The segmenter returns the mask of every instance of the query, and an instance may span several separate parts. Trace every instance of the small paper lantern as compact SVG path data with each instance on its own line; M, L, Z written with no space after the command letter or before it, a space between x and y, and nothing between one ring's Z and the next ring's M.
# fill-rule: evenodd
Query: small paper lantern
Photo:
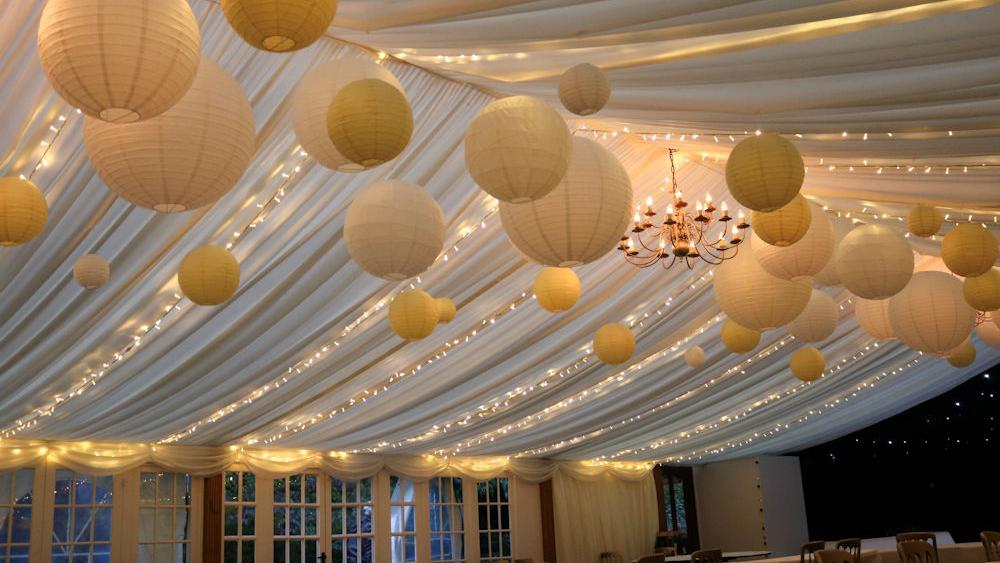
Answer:
M409 290L398 293L390 305L388 314L391 327L396 334L407 340L418 340L430 335L434 330L439 321L439 310L438 305L434 298L422 290Z
M305 152L329 169L345 172L358 172L366 168L350 161L337 150L327 131L326 119L333 100L343 87L359 80L372 78L382 80L403 92L402 86L393 74L384 66L369 58L342 58L325 62L315 67L302 77L292 94L292 120L297 139Z
M715 269L713 285L715 299L729 318L745 327L757 330L765 330L783 326L791 322L805 309L812 291L808 280L796 281L783 280L770 274L760 266L752 251L752 241L747 241L744 245L750 244L751 248L744 248L733 258L725 261Z
M38 236L44 229L47 220L48 210L47 202L43 193L32 182L16 177L0 177L0 246L13 246L26 243Z
M436 298L435 300L438 308L439 318L439 323L447 323L453 320L458 312L455 304L450 298Z
M222 304L235 294L240 282L240 267L235 257L225 248L214 246L201 246L189 252L182 261L178 274L178 281L183 294L190 300L199 305L212 306Z
M579 298L581 290L580 280L574 271L568 268L545 267L536 277L533 288L535 295L540 306L545 310L551 312L560 312L565 311L573 307Z
M832 297L822 291L814 289L806 307L802 312L789 326L789 332L798 339L805 342L818 342L826 339L835 331L838 321L838 306Z
M904 237L888 227L880 225L863 225L855 228L845 236L839 245L834 257L839 275L844 286L855 295L867 299L884 299L899 293L907 284L913 274L914 262L912 250Z
M759 331L747 328L729 319L726 319L721 330L721 338L727 349L734 353L739 354L750 352L758 345L761 338L761 332Z
M231 26L247 43L259 49L274 52L284 52L297 50L307 47L324 35L336 13L338 0L222 0L222 9Z
M589 63L582 63L570 68L561 76L558 87L559 97L564 107L569 111L577 115L585 116L594 114L602 109L610 98L611 92L611 85L603 71L599 68Z
M987 318L980 324L976 326L975 331L983 342L994 348L1000 348L1000 327L992 320L997 318L996 314L987 313Z
M919 204L912 208L907 217L907 221L909 232L914 235L920 237L929 237L937 234L943 222L943 217L939 210L932 206L924 204Z
M979 276L966 278L963 284L963 294L967 303L975 309L981 311L992 311L1000 309L1000 269L994 268Z
M694 368L699 368L705 363L705 352L700 346L694 346L686 351L683 357L685 362L690 366Z
M107 186L120 197L136 205L162 212L180 212L205 206L217 201L237 183L248 168L256 148L255 125L251 106L238 83L213 61L205 60L200 64L196 80L187 93L174 107L159 116L132 124L113 124L90 118L84 119L84 143L92 164Z
M390 83L374 78L369 78L356 81L344 87L336 94L327 114L327 130L333 144L345 158L365 168L374 167L396 158L409 144L413 129L413 117L411 108L404 94Z
M976 312L964 301L959 280L947 273L935 271L926 271L914 274L906 288L889 301L889 316L893 331L899 340L913 349L936 355L943 355L959 346L969 335L975 326Z
M465 136L465 161L470 174L482 189L499 200L512 203L523 203L538 200L553 191L567 172L571 158L570 134L566 124L556 111L538 98L526 96L514 96L497 100L486 106L472 122Z
M75 263L73 269L73 274L74 278L79 285L86 289L95 289L103 285L108 280L110 273L110 268L108 262L102 256L95 254L87 254L80 257Z
M634 336L628 327L620 323L611 323L603 326L596 333L593 344L595 353L602 362L613 365L625 363L631 358L635 348L635 341Z
M774 211L790 203L800 191L804 178L804 164L800 153L790 141L776 134L763 134L748 137L736 145L729 155L726 166L726 179L730 192L737 201L749 209L762 212Z
M790 368L794 376L798 379L804 382L811 382L820 378L825 370L825 360L823 354L817 349L813 347L804 347L797 350L791 355L790 362Z
M375 183L360 191L349 208L344 223L344 239L351 257L366 271L372 275L394 281L401 281L420 274L432 265L442 250L446 234L446 227L442 211L431 195L420 186L399 180L389 180Z
M988 230L979 225L968 223L964 223L956 226L944 236L941 246L941 256L948 269L958 275L965 277L975 277L987 273L993 266L999 251L997 238Z
M869 300L855 297L854 302L855 316L858 323L868 334L880 340L891 340L896 338L889 315L889 299L877 300Z
M828 287L835 287L841 285L841 280L837 270L835 257L841 241L854 226L844 220L828 219L833 227L834 243L833 253L822 270L816 274L813 281L821 286Z
M976 360L976 349L970 340L968 339L948 355L947 360L953 367L960 368L968 367L970 365Z
M830 261L835 248L833 229L823 209L813 203L808 205L811 215L810 226L802 238L790 246L774 246L759 239L759 235L754 231L755 239L752 248L760 265L771 274L782 279L797 280L817 275Z
M127 123L155 117L175 105L185 94L194 81L200 58L200 38L198 25L187 0L48 0L42 13L38 30L39 58L51 84L63 99L89 116L110 122Z
M501 201L499 205L502 223L511 241L526 257L540 264L563 267L585 264L602 257L618 245L629 224L629 213L632 203L632 189L629 176L615 156L596 141L580 137L573 137L573 161L563 179L552 193L535 201L518 204Z
M807 200L802 195L797 195L790 203L772 212L751 211L751 223L754 234L765 243L780 247L785 247L795 244L805 236L811 224L812 214Z

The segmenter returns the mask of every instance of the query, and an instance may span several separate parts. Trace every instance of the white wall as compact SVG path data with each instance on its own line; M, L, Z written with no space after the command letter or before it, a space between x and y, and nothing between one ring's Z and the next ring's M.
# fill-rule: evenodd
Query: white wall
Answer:
M802 543L808 541L808 530L799 459L793 456L769 456L759 458L760 475L763 493L766 538L769 549L777 555L787 555L799 553Z
M536 483L531 483L514 477L510 488L512 513L511 518L512 534L514 539L513 554L515 559L532 559L537 562L544 561L543 550L542 525L540 494L540 486Z

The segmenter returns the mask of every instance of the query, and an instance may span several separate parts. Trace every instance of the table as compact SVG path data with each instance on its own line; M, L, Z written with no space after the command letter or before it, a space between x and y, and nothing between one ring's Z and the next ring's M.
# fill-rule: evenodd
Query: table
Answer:
M772 553L769 551L733 551L731 552L723 552L722 557L724 561L730 561L739 559L758 558L767 558ZM675 556L664 557L664 561L667 563L681 563L690 561L690 555L677 555Z

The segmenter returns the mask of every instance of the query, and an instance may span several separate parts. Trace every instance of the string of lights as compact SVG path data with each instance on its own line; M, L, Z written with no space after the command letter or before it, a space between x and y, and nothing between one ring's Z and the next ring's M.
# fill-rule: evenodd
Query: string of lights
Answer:
M851 132L844 130L838 133L804 133L797 131L769 130L765 131L760 128L731 131L714 131L710 130L698 131L645 131L633 130L628 126L624 126L620 129L590 126L583 122L576 127L592 135L606 139L623 135L638 138L645 142L662 142L711 141L715 143L737 143L745 137L758 136L766 132L805 140L828 141L856 141L863 142L879 140L921 140L951 138L983 137L983 131L965 132L959 131L957 136L954 130L940 131L896 132Z
M65 114L59 114L57 118L48 128L52 134L48 139L43 140L39 143L42 148L42 152L36 160L30 171L26 175L22 173L18 176L23 180L31 181L39 169L46 167L50 164L50 155L56 142L60 137L69 120ZM74 111L78 115L82 114L81 110L77 109Z

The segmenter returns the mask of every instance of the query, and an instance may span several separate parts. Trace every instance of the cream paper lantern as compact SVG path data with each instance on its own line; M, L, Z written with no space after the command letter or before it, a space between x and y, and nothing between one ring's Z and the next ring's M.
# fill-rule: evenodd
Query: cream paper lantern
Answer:
M635 348L635 337L626 325L619 323L610 323L601 327L595 335L593 345L595 353L602 362L613 365L625 363L631 358Z
M721 338L727 349L734 353L739 354L750 352L759 344L762 332L744 327L729 319L726 319L721 330Z
M337 150L328 133L326 119L333 100L343 87L362 79L380 79L405 93L397 78L384 66L369 58L342 58L328 61L316 66L303 76L294 90L291 101L293 126L297 139L303 150L325 167L342 172L357 172L365 170L364 166L352 162Z
M222 0L222 9L231 26L247 43L259 49L274 52L284 52L302 49L310 45L325 34L335 16L338 4L338 0Z
M790 281L775 277L762 268L753 253L750 249L744 248L733 258L725 261L715 269L713 285L715 299L728 317L744 327L759 330L766 330L783 326L793 321L806 307L812 291L808 280Z
M889 299L877 300L869 300L855 297L853 301L854 305L855 317L858 323L866 333L879 340L891 340L896 338L889 315Z
M1000 269L992 268L991 270L979 276L966 278L963 284L963 294L967 303L975 309L981 311L992 311L1000 309Z
M455 319L457 312L457 308L454 302L448 298L436 298L435 301L438 307L439 319L439 323L448 323Z
M948 355L947 360L953 367L960 368L964 368L969 366L975 361L977 353L976 348L968 338L957 348Z
M996 348L1000 348L1000 327L992 320L997 318L997 313L987 313L984 321L976 326L975 331L982 341L991 347Z
M240 179L248 168L256 148L256 134L252 109L239 84L214 62L202 60L196 80L182 100L162 115L133 124L114 124L91 118L84 118L84 144L93 165L108 187L119 196L133 204L162 212L181 212L212 204L230 190Z
M439 306L435 299L422 290L408 290L399 293L393 300L389 308L388 314L390 325L395 333L406 340L418 340L430 335L434 330L439 322L440 318Z
M940 211L936 208L932 206L924 204L918 204L909 211L907 218L908 229L911 234L920 237L929 237L938 233L943 222L943 217Z
M534 281L533 290L540 306L545 310L551 312L563 312L573 307L578 300L581 292L581 286L579 278L573 270L569 268L544 267Z
M845 288L855 295L867 299L886 299L900 292L907 284L913 274L914 264L913 252L905 238L890 228L880 225L863 225L855 228L845 236L839 245L834 257L838 273Z
M591 115L598 112L605 106L611 95L611 85L605 74L600 68L588 63L583 63L572 67L563 73L560 79L558 89L559 97L564 107L569 111L577 115L584 116Z
M837 219L829 219L833 229L834 243L833 253L822 270L814 277L813 281L817 284L824 287L836 287L841 285L841 280L836 267L836 251L839 247L840 243L853 227L854 225L846 221Z
M177 278L183 294L194 303L205 306L215 306L223 303L235 294L240 282L240 267L235 257L225 248L214 246L203 246L194 249L185 256L181 263Z
M73 267L73 274L74 278L79 285L86 289L95 289L103 285L108 280L110 273L110 267L106 259L99 255L95 254L86 254L77 259Z
M465 159L467 168L478 185L486 192L504 202L523 203L538 200L553 191L567 172L571 158L571 136L565 123L556 111L540 99L527 96L514 96L494 101L484 108L472 122L465 136Z
M700 346L694 346L686 351L684 355L684 360L690 367L697 368L701 367L705 362L705 352Z
M790 141L776 134L763 134L748 137L736 145L729 155L726 166L726 179L730 192L737 201L749 209L762 212L774 211L790 203L800 191L804 178L804 163L799 151Z
M977 224L965 223L956 226L944 236L941 246L941 256L947 268L959 276L968 277L975 277L986 273L992 268L997 259L999 251L997 238L987 229Z
M40 234L44 230L48 215L48 208L45 196L40 189L28 180L12 176L0 177L0 247L20 245L29 242Z
M914 274L904 290L889 301L889 316L893 331L899 340L913 349L936 355L943 355L956 348L969 336L975 325L977 312L964 301L961 289L961 282L950 274L936 271L927 271Z
M812 215L808 201L802 195L797 195L790 203L772 212L762 212L752 211L750 220L754 234L762 241L773 246L784 247L790 246L801 240L807 233L811 225Z
M805 342L818 342L826 339L835 331L838 321L838 306L832 297L822 291L814 289L806 307L802 312L789 326L789 332L798 339Z
M790 362L790 368L794 376L798 379L804 382L811 382L820 378L825 370L825 360L822 352L813 347L804 347L797 350L791 355Z
M818 205L808 204L811 215L810 225L804 236L792 245L783 247L770 245L761 240L755 231L752 247L758 261L763 268L771 274L782 279L797 280L814 276L824 269L830 261L834 251L834 235L832 226L824 211Z
M375 78L367 78L346 85L336 94L327 114L327 130L331 140L339 153L352 162L365 168L377 166L394 159L405 150L411 139L414 124L412 110L404 94L393 85Z
M425 189L415 184L399 180L389 180L374 183L361 191L349 207L344 224L344 239L351 256L364 270L375 276L394 281L401 281L420 274L432 265L442 250L446 234L446 227L443 214L438 204Z
M198 25L187 0L48 0L42 12L38 30L38 47L41 64L53 87L63 99L89 116L109 122L125 123L148 119L163 113L180 101L194 82L200 59L200 38Z
M510 240L528 258L538 263L551 266L570 267L588 263L602 257L618 245L629 224L629 213L632 202L632 188L628 174L614 155L596 141L575 136L572 140L573 161L563 179L552 193L536 201L518 204L501 201L499 206L502 223Z

